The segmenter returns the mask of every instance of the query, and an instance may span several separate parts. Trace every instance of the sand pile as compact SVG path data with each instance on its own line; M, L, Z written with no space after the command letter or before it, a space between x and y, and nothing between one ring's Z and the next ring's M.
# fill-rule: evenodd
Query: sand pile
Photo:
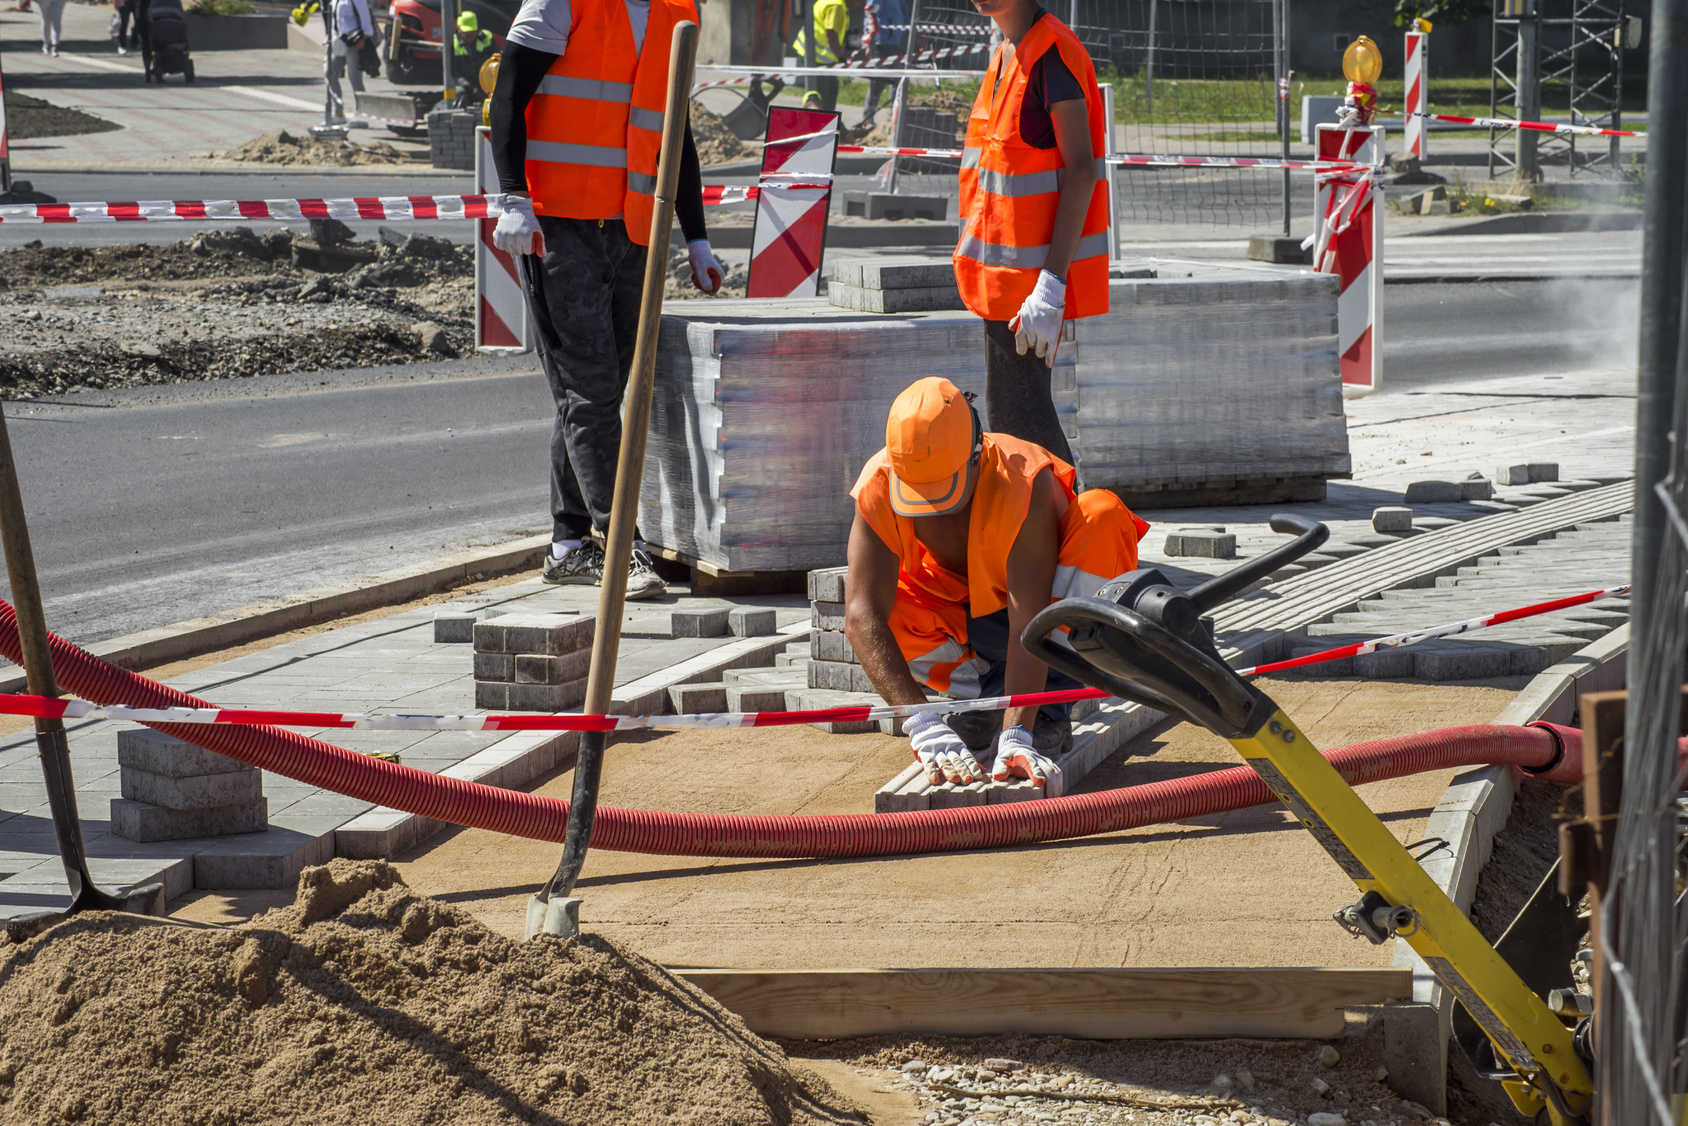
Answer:
M694 99L691 103L689 119L700 162L703 167L751 158L757 155L760 146L752 147L732 133L721 116L710 110Z
M0 1118L8 1122L244 1126L450 1124L794 1124L858 1122L854 1110L819 1079L794 1069L780 1050L748 1032L739 1020L657 966L602 939L514 941L496 935L459 909L416 895L386 863L338 861L304 872L295 904L230 929L197 929L100 912L74 919L21 946L0 947Z
M62 107L6 88L3 93L4 118L9 140L14 141L50 137L70 136L118 130L123 126L76 109Z
M236 161L286 165L318 165L347 166L396 164L405 162L405 156L391 145L381 142L360 145L347 141L321 139L309 134L297 135L281 130L265 134L225 152L208 154L215 158Z

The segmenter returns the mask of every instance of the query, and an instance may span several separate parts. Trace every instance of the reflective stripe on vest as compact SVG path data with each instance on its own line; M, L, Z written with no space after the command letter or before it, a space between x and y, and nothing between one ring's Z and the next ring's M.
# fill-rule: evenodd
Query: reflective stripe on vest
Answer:
M629 191L645 195L654 195L657 187L657 176L631 172L628 176L628 185Z
M622 169L627 168L627 153L625 148L619 148L559 142L529 140L527 144L527 160L586 165L596 167Z
M543 78L536 92L540 94L622 104L631 103L633 84L547 73Z
M630 110L630 124L634 127L651 131L661 134L664 124L664 115L662 111L649 110L634 105Z
M974 147L968 147L963 149L961 163L961 169L976 169L979 165L981 149Z
M995 195L1019 197L1058 192L1065 179L1065 168L1057 170L1015 174L980 168L978 182L979 190ZM1098 180L1106 176L1106 159L1098 159L1095 163Z
M962 237L956 251L957 256L966 258L986 266L1034 270L1041 270L1048 257L1048 245L1025 247L984 242L969 234ZM1108 237L1106 231L1081 237L1072 259L1074 264L1099 257L1105 259L1108 252Z

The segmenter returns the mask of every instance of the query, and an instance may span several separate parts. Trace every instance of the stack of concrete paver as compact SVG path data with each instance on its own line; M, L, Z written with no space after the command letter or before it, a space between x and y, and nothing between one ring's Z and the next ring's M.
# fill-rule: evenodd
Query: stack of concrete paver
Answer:
M153 842L234 834L263 832L267 827L267 801L263 794L261 772L256 768L148 728L118 732L121 798L111 799L111 823L114 834L134 842Z
M964 309L953 268L948 262L912 259L846 259L831 267L827 296L832 305L864 312L893 313L934 310Z
M475 707L493 711L561 712L579 706L585 699L587 677L595 629L595 616L558 613L512 613L473 623Z
M476 112L451 109L435 109L426 116L432 167L469 170L474 168L476 129L480 119Z

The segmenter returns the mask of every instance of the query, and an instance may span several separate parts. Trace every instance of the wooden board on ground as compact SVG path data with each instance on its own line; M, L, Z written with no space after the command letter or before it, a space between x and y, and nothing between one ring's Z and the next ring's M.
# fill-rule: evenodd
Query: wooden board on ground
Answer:
M1411 998L1411 971L1393 968L1090 968L1049 970L961 969L891 970L688 970L676 972L739 1016L757 1034L794 1039L836 1039L899 1034L978 1036L1020 1032L1088 1039L1134 1039L1186 1037L1328 1038L1343 1035L1345 1008L1377 1005Z

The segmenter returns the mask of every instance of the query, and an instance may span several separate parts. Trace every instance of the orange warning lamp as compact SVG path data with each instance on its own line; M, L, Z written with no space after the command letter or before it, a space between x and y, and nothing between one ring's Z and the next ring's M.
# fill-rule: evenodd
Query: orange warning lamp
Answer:
M1383 62L1381 51L1374 41L1363 35L1349 45L1343 54L1342 66L1345 76L1350 82L1373 86L1382 74Z
M481 65L478 74L478 82L486 95L491 96L494 92L501 55L494 54Z

